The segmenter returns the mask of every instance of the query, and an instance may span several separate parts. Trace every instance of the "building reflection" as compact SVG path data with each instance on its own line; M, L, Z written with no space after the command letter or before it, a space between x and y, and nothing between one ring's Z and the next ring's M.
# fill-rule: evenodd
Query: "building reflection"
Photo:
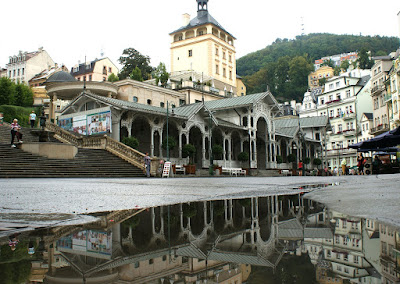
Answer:
M398 229L373 220L354 217L330 210L323 205L303 198L300 193L288 196L272 196L197 202L156 207L146 209L109 212L98 215L98 222L77 226L54 227L20 234L16 250L10 250L8 238L2 239L0 270L13 269L22 261L29 263L29 270L26 276L30 283L241 283L248 281L256 284L258 277L269 277L272 283L309 283L310 279L322 283L400 283L399 272L400 259L399 254L400 243ZM294 265L296 258L310 265L306 273L303 266ZM11 262L18 264L11 266L5 264Z

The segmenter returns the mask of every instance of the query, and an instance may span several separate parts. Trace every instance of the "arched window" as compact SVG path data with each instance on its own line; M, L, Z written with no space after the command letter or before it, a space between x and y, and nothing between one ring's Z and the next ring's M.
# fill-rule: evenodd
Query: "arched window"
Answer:
M138 102L138 97L134 96L133 98L133 102Z

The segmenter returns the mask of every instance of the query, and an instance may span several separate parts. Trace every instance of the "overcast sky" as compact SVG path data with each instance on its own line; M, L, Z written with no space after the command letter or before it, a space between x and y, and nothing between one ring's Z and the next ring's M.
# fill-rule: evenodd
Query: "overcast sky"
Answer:
M0 66L5 67L10 56L17 54L19 50L31 52L42 46L56 63L63 64L70 68L79 61L83 62L86 55L88 61L101 57L101 51L116 64L119 57L125 48L132 47L151 58L151 65L156 67L160 61L166 63L168 70L170 65L170 41L169 33L182 26L182 14L189 13L192 18L196 16L197 10L196 0L149 0L145 1L137 0L96 1L92 0L72 0L66 1L44 0L22 0L16 1L6 0L1 3L0 18L2 22L0 48ZM247 54L261 49L274 42L276 38L286 38L291 39L302 33L301 26L303 21L305 33L324 33L364 35L399 36L399 23L397 14L400 10L400 0L387 0L379 2L336 0L338 1L327 1L305 0L301 1L235 0L209 0L208 7L209 13L229 32L237 38L235 45L238 58Z

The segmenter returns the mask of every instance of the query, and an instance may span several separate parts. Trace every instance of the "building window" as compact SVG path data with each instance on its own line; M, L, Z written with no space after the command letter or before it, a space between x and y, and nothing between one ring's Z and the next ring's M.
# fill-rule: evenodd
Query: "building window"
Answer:
M218 56L219 56L219 49L217 47L215 50L215 55Z
M223 68L223 77L226 77L226 68Z
M232 62L232 55L229 55L229 62Z
M229 74L229 79L233 80L232 79L232 71L230 69Z
M183 99L179 99L179 105L181 106L186 104L186 101Z
M147 99L147 104L150 105L151 105L152 101L149 99Z
M13 77L17 76L16 75L16 70L13 70Z
M110 73L112 72L112 68L110 66L108 69Z
M81 81L81 78L79 77L76 79L79 81Z
M153 259L149 259L149 263L150 265L154 263L154 260Z
M204 32L203 31L199 31L199 34L198 35L200 36L204 34Z
M106 75L107 75L107 67L105 66L103 66L103 74Z
M329 89L333 89L334 86L333 83L331 84L329 84Z
M192 57L193 53L193 51L191 50L188 51L188 56L191 57Z
M92 81L92 75L89 75L89 81Z
M346 97L349 98L350 96L350 90L347 90L346 93Z
M226 52L223 52L223 59L226 59Z
M20 76L20 69L18 69L17 72L17 76Z
M135 262L135 268L139 268L140 266L140 262L136 261L138 262Z
M220 65L216 64L216 74L219 74L219 66Z
M138 102L138 97L134 96L133 98L133 102Z
M165 107L165 103L164 102L160 102L160 107L164 108Z
M86 76L83 76L83 81L86 81Z
M103 81L106 81L108 79L105 77L103 77Z

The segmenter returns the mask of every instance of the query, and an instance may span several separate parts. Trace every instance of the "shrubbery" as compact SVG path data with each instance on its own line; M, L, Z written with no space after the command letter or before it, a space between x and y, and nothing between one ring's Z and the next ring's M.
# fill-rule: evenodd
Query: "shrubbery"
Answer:
M12 123L13 119L18 119L18 123L23 127L26 127L30 125L29 120L29 114L30 114L32 110L34 110L37 116L37 120L39 119L40 113L40 108L26 107L17 106L9 105L0 105L0 112L3 113L4 117L4 122Z

